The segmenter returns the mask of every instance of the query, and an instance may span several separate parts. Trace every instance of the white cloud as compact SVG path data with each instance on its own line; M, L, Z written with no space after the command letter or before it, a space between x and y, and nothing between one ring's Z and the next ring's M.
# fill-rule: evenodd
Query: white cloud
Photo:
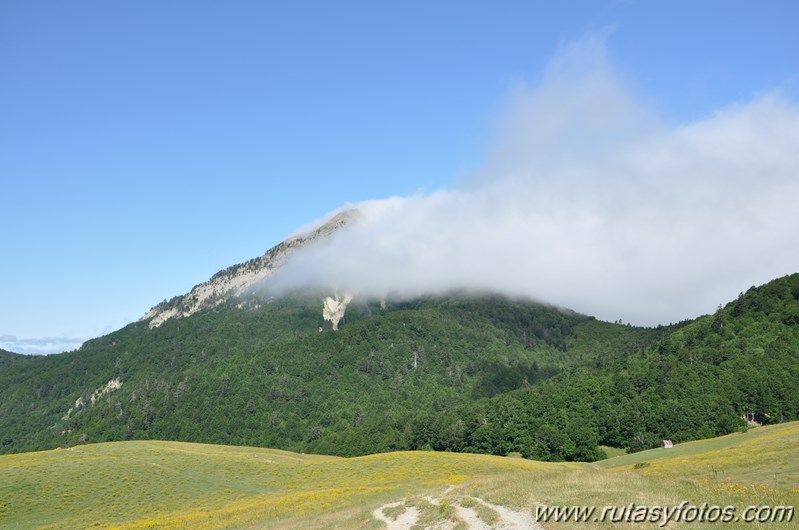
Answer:
M78 339L70 337L50 337L28 338L18 338L13 335L0 335L0 349L17 353L39 355L58 353L74 350L80 347L85 339Z
M496 141L483 169L456 189L415 196L368 201L355 205L363 213L358 222L326 244L297 253L278 279L284 285L319 283L358 294L381 296L390 291L410 295L467 287L527 296L607 319L651 325L672 322L709 312L748 287L798 270L799 248L799 107L775 93L728 107L699 122L677 125L665 123L627 89L609 67L602 38L589 38L566 47L552 62L538 87L515 86L497 126Z

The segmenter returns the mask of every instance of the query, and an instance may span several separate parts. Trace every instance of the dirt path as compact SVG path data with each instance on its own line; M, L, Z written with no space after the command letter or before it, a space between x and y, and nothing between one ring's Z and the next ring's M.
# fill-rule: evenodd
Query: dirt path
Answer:
M453 516L444 515L439 519L429 524L426 529L442 530L453 527L462 522L468 530L542 530L541 526L535 521L530 513L515 510L488 502L481 498L469 496L452 496L446 500L452 508ZM383 505L372 512L375 518L385 523L388 530L409 530L417 524L422 515L418 507L406 505L406 500ZM443 498L453 491L455 487L451 486L439 497L427 496L423 498L431 505L441 506ZM406 509L395 517L385 514L383 510L400 507L404 505ZM490 524L479 516L481 511L485 514L487 509L492 516ZM481 510L475 509L475 505L483 506Z
M455 509L458 517L465 523L467 528L471 530L491 530L492 526L480 519L478 514L474 509L465 507L459 505L455 505Z
M492 527L498 530L535 529L541 529L541 527L534 519L530 513L515 511L503 506L493 504L476 497L468 497L468 498L493 510L499 514L500 521L496 526Z
M388 530L410 530L420 517L420 513L418 509L414 507L407 507L406 510L395 518L390 518L383 513L384 509L397 507L403 505L403 501L386 504L377 509L372 512L373 516L387 525Z

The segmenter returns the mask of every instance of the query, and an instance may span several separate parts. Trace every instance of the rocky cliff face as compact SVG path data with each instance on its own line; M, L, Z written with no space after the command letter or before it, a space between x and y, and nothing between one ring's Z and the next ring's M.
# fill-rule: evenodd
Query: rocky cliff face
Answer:
M343 317L347 306L352 300L353 296L349 294L344 294L342 297L337 294L333 297L326 297L323 301L323 319L331 322L333 330L337 330L339 323Z
M321 226L307 233L293 237L271 248L263 255L241 264L235 265L217 273L209 280L196 286L187 294L175 297L154 307L139 320L149 321L149 328L158 327L170 318L179 318L189 316L201 310L212 308L233 298L239 297L251 290L255 285L272 276L292 253L303 247L328 237L346 225L358 215L358 211L353 209L340 213Z

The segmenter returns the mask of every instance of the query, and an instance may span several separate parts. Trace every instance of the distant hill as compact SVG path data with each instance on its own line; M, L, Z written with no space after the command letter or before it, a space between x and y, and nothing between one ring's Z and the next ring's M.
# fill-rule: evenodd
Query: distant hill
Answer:
M43 357L0 354L0 453L18 452L112 440L155 439L249 445L345 456L408 449L432 449L505 455L514 452L541 460L593 460L603 457L599 445L639 450L657 446L663 437L681 441L729 433L747 427L743 417L765 424L799 419L799 275L795 274L749 290L714 314L668 327L642 328L610 323L533 302L465 292L413 300L365 300L316 291L297 291L278 298L259 298L257 291L233 289L278 265L294 247L330 234L347 222L348 214L266 253L264 258L227 269L187 294L155 307L145 318L111 334L88 341L77 351ZM215 296L200 297L211 286Z

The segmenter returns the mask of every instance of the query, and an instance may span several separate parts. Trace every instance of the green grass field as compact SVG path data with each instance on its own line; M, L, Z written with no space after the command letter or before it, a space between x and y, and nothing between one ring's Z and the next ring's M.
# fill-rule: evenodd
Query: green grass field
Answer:
M522 459L448 453L416 452L389 453L349 459L291 453L267 449L149 441L102 443L52 451L0 456L0 528L318 528L383 528L371 512L384 503L403 500L422 507L422 495L443 496L443 506L425 505L427 520L435 520L436 510L444 512L447 504L474 496L527 513L537 504L602 506L635 503L675 505L682 501L743 506L758 504L799 506L799 421L713 439L682 444L670 450L654 450L611 458L594 464L541 463ZM545 528L589 528L585 523L543 524ZM725 523L724 528L748 527Z

